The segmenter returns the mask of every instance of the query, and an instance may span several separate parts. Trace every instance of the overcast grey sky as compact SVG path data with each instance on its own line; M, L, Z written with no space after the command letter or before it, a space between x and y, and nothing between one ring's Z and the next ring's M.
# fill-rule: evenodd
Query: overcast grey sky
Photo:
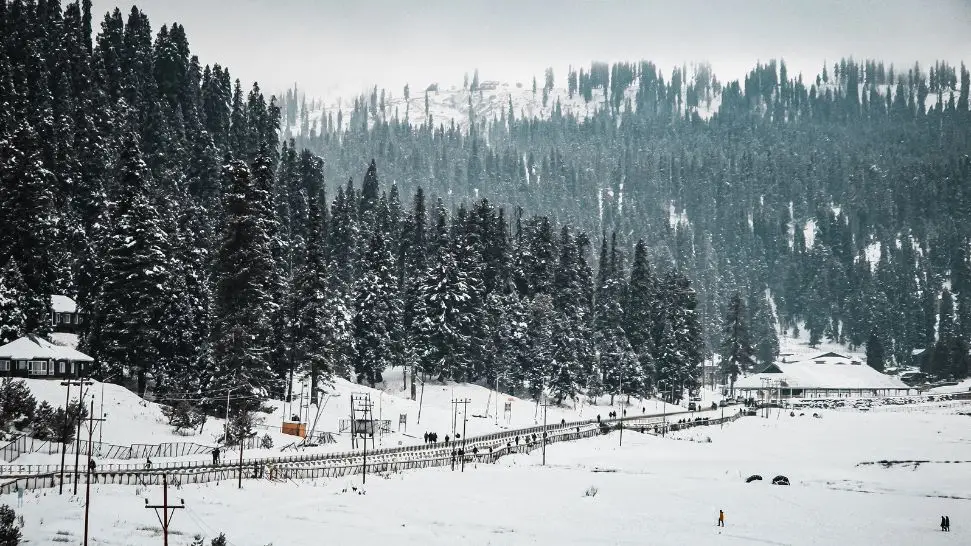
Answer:
M478 67L482 80L526 81L553 65L559 85L563 85L567 64L587 66L591 60L654 60L668 75L672 67L683 62L709 61L721 81L738 78L757 61L783 57L793 73L815 74L824 61L841 57L876 58L908 66L918 60L924 66L936 59L971 62L971 0L467 0L142 0L134 3L147 13L155 31L162 24L177 21L185 26L192 51L205 63L220 62L244 82L258 81L272 93L296 83L313 95L358 91L372 83L398 90L407 82L416 89L436 80L445 84L462 81L463 74ZM126 15L133 1L94 0L96 32L104 13L118 5Z

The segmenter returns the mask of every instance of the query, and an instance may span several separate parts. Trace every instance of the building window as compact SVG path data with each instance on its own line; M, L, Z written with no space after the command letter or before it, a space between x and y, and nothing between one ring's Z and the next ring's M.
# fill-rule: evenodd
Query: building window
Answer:
M48 375L48 361L29 361L29 375Z
M0 360L0 371L10 371L10 361L8 360Z
M22 371L27 369L27 361L23 360L19 360L18 362L17 360L17 369Z
M62 375L66 373L66 362L64 361L60 361L59 364L59 371Z

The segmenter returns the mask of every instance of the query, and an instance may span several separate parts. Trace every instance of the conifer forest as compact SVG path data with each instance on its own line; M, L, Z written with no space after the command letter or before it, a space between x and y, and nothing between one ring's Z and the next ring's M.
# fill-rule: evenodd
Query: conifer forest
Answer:
M638 395L700 385L703 363L718 355L751 371L777 358L780 335L802 330L813 344L828 340L881 355L870 366L917 364L938 378L966 378L971 334L971 124L968 69L963 65L895 66L871 59L830 59L817 74L789 74L783 60L758 64L741 80L722 82L703 65L663 70L649 62L598 64L547 77L532 92L545 96L555 86L597 107L584 117L552 105L552 115L532 118L509 105L482 117L472 111L471 97L481 91L477 76L468 86L470 116L464 124L391 108L378 88L355 99L353 108L315 116L295 88L276 95L233 78L229 68L191 54L190 38L178 22L154 27L143 12L93 14L90 1L0 0L0 343L50 330L50 294L69 294L86 314L78 348L96 358L96 376L162 397L199 396L240 388L237 405L284 397L292 376L308 377L316 390L336 376L374 386L389 374L412 369L411 380L481 382L518 395L570 404L579 394Z

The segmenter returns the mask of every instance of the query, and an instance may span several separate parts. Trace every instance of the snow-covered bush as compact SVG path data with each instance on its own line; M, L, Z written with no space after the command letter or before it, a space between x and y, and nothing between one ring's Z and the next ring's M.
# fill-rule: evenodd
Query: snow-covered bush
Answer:
M266 432L261 439L260 446L265 449L269 449L273 447L274 443L272 437Z
M599 491L597 487L593 486L591 486L585 490L584 496L589 497L595 497Z
M15 381L7 378L0 385L0 428L7 430L12 426L19 430L23 430L30 425L36 411L36 401L23 380Z
M189 404L184 401L174 406L163 406L161 411L168 420L177 433L183 434L202 425L206 418L205 415Z
M211 546L227 546L228 542L226 537L224 533L220 533L218 537L214 538L211 542Z
M16 546L20 544L21 532L19 527L16 522L17 519L14 510L7 505L0 506L0 546Z

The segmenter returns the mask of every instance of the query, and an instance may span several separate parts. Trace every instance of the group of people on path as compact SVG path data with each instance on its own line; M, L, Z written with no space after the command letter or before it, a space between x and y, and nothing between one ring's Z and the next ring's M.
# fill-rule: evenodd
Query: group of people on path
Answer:
M425 444L438 442L438 434L434 432L425 432L423 436ZM450 436L445 434L444 439L444 443L447 447L450 441ZM460 438L460 434L456 433L453 441L458 441Z

